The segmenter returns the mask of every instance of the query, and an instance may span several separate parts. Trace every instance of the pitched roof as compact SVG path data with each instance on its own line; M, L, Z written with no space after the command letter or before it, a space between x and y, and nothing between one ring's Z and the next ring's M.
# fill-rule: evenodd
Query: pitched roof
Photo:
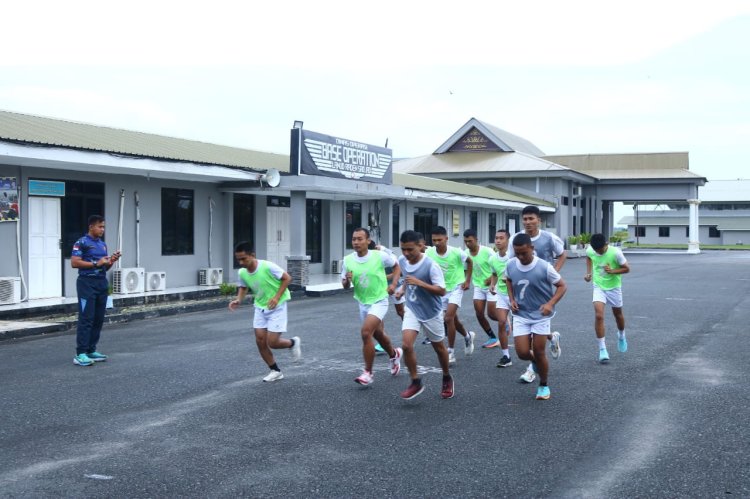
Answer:
M446 173L526 172L555 171L562 172L571 171L571 169L537 157L521 152L472 152L464 153L433 154L419 157L393 161L394 171L415 174Z
M117 154L240 168L248 168L261 170L273 168L288 172L289 164L289 155L277 154L140 132L10 112L0 110L0 140Z
M574 170L603 180L631 179L675 179L679 178L692 179L698 179L705 178L689 170L689 160L687 152L674 152L670 153L640 153L606 154L554 155L544 156L544 159L566 166Z
M474 118L472 118L457 131L435 151L435 155L445 153L468 133L475 128L498 147L502 152L522 152L534 156L543 156L545 153L529 141L499 128Z

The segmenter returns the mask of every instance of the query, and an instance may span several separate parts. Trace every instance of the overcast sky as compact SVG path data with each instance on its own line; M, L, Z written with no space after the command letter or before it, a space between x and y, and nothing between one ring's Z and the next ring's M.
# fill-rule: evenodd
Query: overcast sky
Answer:
M548 154L689 151L691 170L712 179L748 178L750 122L750 1L603 1L469 2L411 1L346 2L172 2L29 2L4 5L0 70L0 109L47 116L287 154L292 121L303 120L307 129L378 145L388 142L396 158L430 154L472 116L526 138Z

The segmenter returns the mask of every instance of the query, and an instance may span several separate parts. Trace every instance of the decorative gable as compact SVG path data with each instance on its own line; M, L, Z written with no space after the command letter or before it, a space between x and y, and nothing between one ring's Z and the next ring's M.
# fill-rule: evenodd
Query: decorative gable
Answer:
M472 127L462 138L457 141L449 148L448 152L457 152L492 151L494 152L503 151L505 150L485 135L475 127Z

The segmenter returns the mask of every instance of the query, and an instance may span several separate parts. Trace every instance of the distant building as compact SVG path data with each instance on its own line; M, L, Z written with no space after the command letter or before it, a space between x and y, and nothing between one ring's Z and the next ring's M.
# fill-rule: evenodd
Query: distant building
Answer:
M750 244L750 180L714 180L699 188L699 241L703 244L719 244L723 245ZM669 203L665 210L637 210L633 216L622 217L618 224L627 226L629 239L647 244L662 243L688 243L689 207L688 203Z

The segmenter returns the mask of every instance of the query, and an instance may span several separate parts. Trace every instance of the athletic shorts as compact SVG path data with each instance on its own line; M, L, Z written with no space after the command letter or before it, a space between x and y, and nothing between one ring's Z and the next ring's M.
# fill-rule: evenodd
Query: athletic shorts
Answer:
M499 292L494 295L496 299L495 307L498 309L510 310L510 306L509 295L505 294Z
M275 309L267 310L256 306L253 321L253 327L256 329L265 329L270 332L279 333L287 332L287 303L286 301L274 308Z
M479 288L475 286L473 293L473 300L480 300L482 301L493 302L497 301L497 295L490 293L489 288Z
M404 304L406 301L406 293L405 293L400 297L402 298L396 298L395 295L390 295L390 301L394 304Z
M532 334L547 335L551 333L551 317L538 320L532 320L523 318L518 316L513 316L513 336L524 336Z
M623 304L622 293L622 288L620 287L614 288L610 290L604 290L594 284L593 291L593 302L601 302L609 305L615 308L622 308Z
M388 298L386 297L379 301L369 305L359 303L359 309L361 322L365 321L367 315L371 315L375 316L382 321L388 310L389 304Z
M432 342L439 342L444 340L445 336L444 316L442 310L440 314L433 318L426 321L419 320L413 312L407 307L405 311L404 318L402 325L402 331L407 330L413 330L419 332L424 331L428 339Z
M445 295L441 297L443 310L446 311L449 304L456 304L460 309L463 296L463 290L460 284L451 291L446 291Z

